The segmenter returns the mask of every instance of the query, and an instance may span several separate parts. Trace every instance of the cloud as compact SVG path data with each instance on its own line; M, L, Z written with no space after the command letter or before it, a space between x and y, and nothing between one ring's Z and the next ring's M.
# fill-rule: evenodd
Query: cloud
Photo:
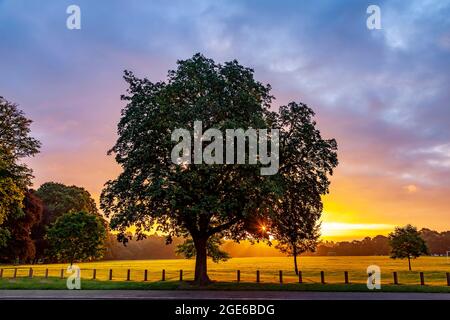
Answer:
M406 191L410 193L414 193L417 192L418 189L416 185L412 184L408 185L404 187Z
M17 103L34 120L33 133L43 141L42 155L32 160L38 182L62 180L87 186L92 193L99 194L103 183L118 173L112 159L103 155L115 141L116 126L123 104L119 98L126 88L121 76L124 68L155 81L165 79L168 69L174 68L177 59L184 59L199 51L220 62L236 58L243 64L253 68L257 79L272 85L276 100L274 106L294 100L308 103L317 113L318 124L324 136L337 138L340 164L333 179L331 194L326 197L327 213L325 217L341 223L407 223L410 218L420 224L449 225L447 194L450 190L450 160L449 156L450 134L450 94L448 87L450 80L449 38L450 32L450 1L379 1L382 18L382 30L367 30L366 23L368 2L358 1L283 2L247 0L211 1L77 1L82 11L82 30L69 31L65 27L67 1L48 1L39 4L21 0L0 0L0 36L3 49L0 54L0 94ZM413 198L404 187L417 186Z

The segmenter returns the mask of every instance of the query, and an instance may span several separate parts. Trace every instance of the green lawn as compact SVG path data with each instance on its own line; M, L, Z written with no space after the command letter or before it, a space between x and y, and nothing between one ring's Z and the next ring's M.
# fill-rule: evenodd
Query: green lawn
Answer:
M83 280L81 283L81 289L86 290L199 290L246 290L291 291L331 291L336 292L340 291L353 292L370 292L364 284L330 284L308 283L301 284L293 283L284 284L266 283L244 283L222 282L215 282L205 287L198 288L187 282L171 281L141 282L131 281L112 281L90 280ZM14 279L0 279L0 289L14 290L16 289L63 290L67 289L65 279L55 278L50 278L46 279L40 278L18 278ZM450 287L444 286L395 285L383 285L381 290L375 290L371 292L439 292L450 293Z
M306 290L367 290L365 284L367 278L366 270L369 265L378 265L381 269L381 276L382 286L388 290L435 290L431 287L441 287L446 288L446 272L450 272L450 262L444 257L422 257L413 261L413 272L408 272L406 260L393 260L386 257L300 257L299 262L303 275L304 285L296 284L298 280L292 269L292 259L287 257L259 257L257 258L233 258L226 262L217 264L209 260L208 271L211 278L216 281L213 287L231 286L235 288L245 288L249 289L253 286L265 289L275 288L280 290L279 279L279 270L283 270L283 289ZM194 260L173 259L166 260L107 261L88 263L79 263L85 288L111 289L120 288L150 288L159 287L173 289L179 289L179 270L183 268L183 280L193 280ZM32 287L38 286L44 288L58 286L65 288L65 280L55 279L50 279L59 277L61 270L68 267L64 264L42 265L0 266L3 270L3 278L0 282L1 288L25 288L28 284ZM390 286L393 282L392 271L397 271L401 286ZM343 285L344 279L344 271L348 271L351 285ZM424 272L426 286L418 286L420 282L419 272ZM326 286L320 283L320 271L325 271ZM241 270L241 284L236 284L236 270ZM33 270L33 279L25 279L31 266ZM260 284L255 283L256 277L256 270L260 270ZM148 270L148 282L143 282L144 270ZM131 269L131 281L125 281L127 276L127 269ZM98 281L89 281L92 277L94 267ZM109 269L113 270L113 281L108 281ZM162 269L165 269L166 281L161 283ZM49 280L43 278L48 267ZM12 279L15 267L17 269L16 279Z

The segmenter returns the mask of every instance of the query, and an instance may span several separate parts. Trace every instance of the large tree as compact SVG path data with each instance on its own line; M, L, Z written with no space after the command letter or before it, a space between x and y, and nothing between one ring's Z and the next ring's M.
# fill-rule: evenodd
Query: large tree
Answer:
M421 236L416 227L409 224L404 227L396 227L394 232L389 234L389 241L391 248L391 258L395 259L399 258L400 259L408 258L408 263L409 271L412 271L411 264L411 260L428 253L428 249L426 244L424 240Z
M0 207L0 229L2 224L9 214L14 213L18 213L22 207L22 201L24 197L23 189L19 186L11 173L11 167L14 165L6 155L7 154L0 151L0 200L1 198ZM1 240L0 245L1 247Z
M3 175L13 178L16 185L25 191L31 185L32 171L24 164L19 162L23 158L33 156L39 152L40 142L34 138L30 136L31 129L30 128L32 121L24 116L23 111L19 110L17 105L9 102L0 96L0 159L3 165L8 167L2 169Z
M9 215L16 216L22 215L23 202L27 188L31 186L32 173L31 169L21 162L21 158L33 156L38 153L40 145L39 141L30 136L30 126L32 121L25 117L24 113L18 109L16 104L11 103L2 97L0 97L0 195L1 199L0 204L0 247L5 245L11 233L6 226L2 225Z
M127 94L122 97L129 104L124 108L118 127L119 138L110 152L115 154L116 161L122 166L122 172L117 179L107 182L101 197L101 206L105 213L111 216L111 227L119 232L119 239L126 242L126 232L133 225L140 239L156 225L159 231L165 232L169 239L174 236L190 236L194 242L196 253L195 281L200 284L209 282L207 271L207 242L210 237L215 236L238 240L249 237L262 237L258 225L275 217L272 213L275 203L283 191L277 177L260 175L261 165L248 164L174 164L171 159L171 152L174 144L171 140L171 133L178 128L184 128L192 132L195 121L202 121L204 130L215 128L223 132L228 129L270 128L272 116L269 110L272 100L269 87L255 80L251 69L243 67L236 61L219 64L196 53L191 59L180 61L176 70L169 71L167 81L154 83L147 79L139 79L126 70L124 77L129 86ZM319 154L304 153L309 162L322 161ZM244 159L249 160L248 147ZM194 158L197 151L192 147Z
M70 212L58 217L52 226L48 230L46 237L50 245L49 254L53 255L57 261L68 262L72 265L76 261L83 261L102 258L104 251L104 245L107 235L103 220L99 216L83 212Z

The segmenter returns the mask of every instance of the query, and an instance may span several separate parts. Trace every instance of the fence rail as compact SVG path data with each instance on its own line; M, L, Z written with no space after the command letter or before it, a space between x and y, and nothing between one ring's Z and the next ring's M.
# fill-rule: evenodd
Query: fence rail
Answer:
M180 281L193 280L194 276L194 272L190 270L173 270L167 271L164 269L160 270L138 269L126 269L122 268L118 269L106 268L80 268L81 275L83 279L118 281ZM283 270L279 270L277 279L273 273L256 270L252 281L249 277L249 272L245 272L246 277L245 281L242 281L243 273L239 270L235 270L235 281L238 283L243 282L268 283L289 283L296 282L301 284L306 282L323 284L330 283L354 284L359 282L351 282L351 274L347 271L343 272L342 282L330 281L326 281L326 275L325 271L318 272L319 281L315 281L310 278L304 278L304 271L299 271L295 277L290 276L290 281L286 281L287 277L284 275ZM0 279L31 278L59 278L63 279L68 275L65 269L60 268L4 267L0 269ZM426 276L425 272L420 272L416 284L426 286ZM398 272L392 271L392 284L397 285L401 284ZM450 286L450 272L445 272L443 279L447 286ZM232 282L232 269L227 272L222 272L228 275L228 281ZM264 282L263 278L264 274L268 276Z

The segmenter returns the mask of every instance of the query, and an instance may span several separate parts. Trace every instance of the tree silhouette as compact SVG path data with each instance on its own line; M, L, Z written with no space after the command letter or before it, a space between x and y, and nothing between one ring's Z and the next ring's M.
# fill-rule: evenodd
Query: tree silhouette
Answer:
M169 71L167 82L154 83L147 79L139 79L126 70L124 77L129 86L127 95L122 97L127 103L118 126L118 140L110 152L115 154L116 161L122 166L122 172L117 179L107 182L101 196L101 207L107 215L111 216L111 227L119 232L119 240L126 242L128 227L135 226L137 238L141 238L156 225L158 230L167 234L168 241L175 236L192 237L196 252L195 283L204 284L210 282L207 272L207 241L213 236L238 240L250 237L257 239L264 237L259 228L260 224L276 218L276 214L272 214L276 202L283 193L283 185L277 175L265 176L260 173L262 165L244 164L188 164L178 165L171 162L171 151L174 145L170 138L173 129L184 128L192 132L194 121L202 121L204 129L215 128L223 132L227 129L272 128L272 124L277 125L275 114L268 111L271 104L270 86L265 86L254 80L253 70L241 66L236 60L221 65L196 53L191 59L180 61L176 70ZM297 159L301 164L320 165L320 153L304 150L305 159ZM320 180L323 173L317 172L316 178ZM249 157L248 147L244 159Z
M407 258L408 260L409 271L411 271L411 259L414 259L424 254L428 254L428 249L426 244L420 234L417 230L417 228L409 224L404 227L396 227L394 232L389 234L389 241L391 248L391 258L396 259L398 258L401 259Z
M275 204L275 216L271 230L274 237L278 242L277 248L294 257L294 268L298 275L297 256L307 251L315 251L320 234L318 222L321 216L323 206L321 196L328 192L330 182L327 176L332 174L334 169L338 164L336 151L337 145L334 139L324 140L316 126L313 110L303 103L293 103L280 107L279 112L272 114L272 125L281 129L280 140L280 166L278 180L283 192L280 198Z

